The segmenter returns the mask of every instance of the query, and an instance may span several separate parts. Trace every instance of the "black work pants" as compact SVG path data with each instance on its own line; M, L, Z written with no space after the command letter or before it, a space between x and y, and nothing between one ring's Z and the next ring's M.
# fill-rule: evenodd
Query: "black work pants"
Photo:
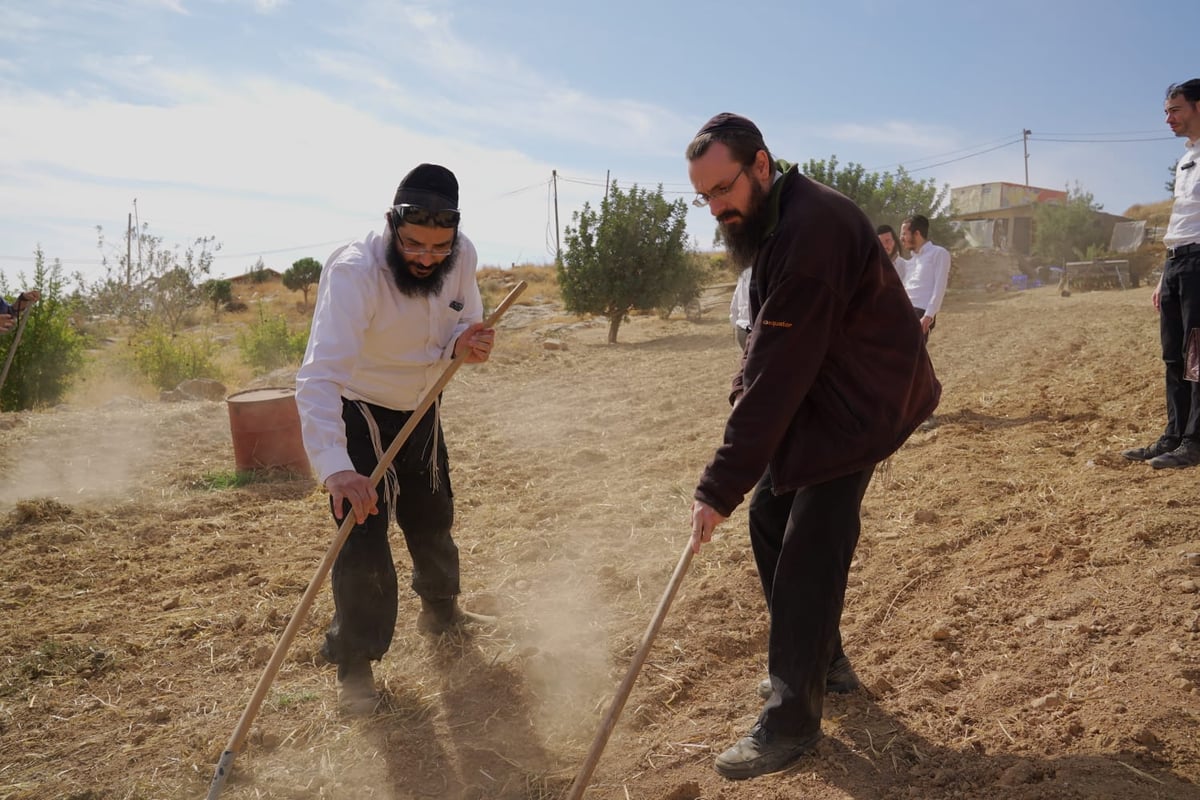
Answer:
M435 412L431 407L402 446L393 462L400 487L394 512L412 560L412 587L420 597L432 600L450 598L459 594L459 554L451 535L454 514L446 448ZM353 527L334 564L331 581L335 610L322 651L328 660L340 664L364 658L377 661L390 647L397 616L397 575L388 538L389 510L382 481L376 488L378 512ZM359 474L370 475L378 462L366 420L356 404L343 399L343 418L346 428L348 453ZM367 404L378 426L382 451L386 451L411 414ZM433 488L431 467L439 472L437 489ZM345 513L352 514L346 502ZM435 432L437 444L434 458Z
M770 616L768 666L774 692L758 719L770 731L781 736L806 736L819 730L829 664L842 655L840 624L849 569L860 531L860 505L874 469L868 469L792 492L775 495L769 469L754 491L749 510L751 542Z
M1200 383L1184 380L1185 357L1184 352L1188 331L1200 326L1200 252L1168 260L1164 267L1160 296L1160 336L1165 373L1167 420L1164 438L1200 440Z

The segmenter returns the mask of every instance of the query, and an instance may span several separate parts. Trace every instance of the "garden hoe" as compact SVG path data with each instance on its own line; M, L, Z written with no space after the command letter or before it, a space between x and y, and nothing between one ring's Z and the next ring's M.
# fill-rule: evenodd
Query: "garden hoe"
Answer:
M0 388L1 390L7 378L8 373L21 339L22 334L29 315L29 308L19 314L19 320L13 340L8 350L7 356L0 375Z
M579 770L567 796L567 800L580 800L590 781L592 775L653 643L657 635L691 561L693 554L690 540L676 566L674 572L644 635L641 643L614 698L589 751L584 763Z
M233 762L240 749L291 644L305 620L319 590L355 523L354 514L347 514L290 619L217 765L206 800L216 800L231 771ZM369 477L373 485L377 485L403 444L464 361L451 360L435 384L429 389L384 454ZM484 323L491 329L527 286L526 281L519 281Z

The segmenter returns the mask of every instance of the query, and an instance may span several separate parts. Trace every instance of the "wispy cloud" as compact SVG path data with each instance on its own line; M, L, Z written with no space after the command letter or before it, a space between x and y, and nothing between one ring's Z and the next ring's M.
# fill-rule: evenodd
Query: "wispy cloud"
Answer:
M387 15L379 4L369 4L335 31L350 48L341 55L328 50L321 65L326 70L339 70L341 77L382 88L386 85L398 91L380 97L399 113L418 111L432 124L466 131L479 130L614 151L634 149L648 155L678 155L681 140L692 132L696 120L685 119L659 106L619 96L599 97L583 92L564 81L537 72L506 50L466 41L454 31L455 15L429 5L406 6L398 10L387 3ZM403 31L403 47L378 34L379 18L395 18L397 31Z
M948 150L960 146L960 139L955 133L940 126L929 126L905 121L891 120L875 124L867 124L850 122L834 124L826 129L826 136L835 140L850 143L893 146L898 150L930 153L942 150Z

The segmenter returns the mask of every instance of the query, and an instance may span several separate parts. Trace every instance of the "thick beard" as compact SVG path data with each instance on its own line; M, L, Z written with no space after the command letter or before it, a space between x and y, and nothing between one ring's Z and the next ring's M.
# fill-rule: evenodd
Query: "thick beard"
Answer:
M768 190L751 180L751 192L746 213L736 220L718 220L731 260L739 267L751 266L766 235L769 222L767 208Z
M396 245L394 230L389 225L385 232L385 256L397 288L405 295L411 297L426 297L438 294L442 288L446 279L455 268L458 252L458 239L456 238L450 254L439 263L428 278L419 278L410 271L410 262Z

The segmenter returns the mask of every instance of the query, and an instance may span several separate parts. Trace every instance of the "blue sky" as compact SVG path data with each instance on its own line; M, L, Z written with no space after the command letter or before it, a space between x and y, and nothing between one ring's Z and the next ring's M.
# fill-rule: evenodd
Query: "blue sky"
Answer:
M1200 76L1200 63L1183 43L1195 3L1050 0L995 3L860 0L717 3L704 0L589 3L461 0L430 2L242 0L6 0L0 7L0 269L12 284L32 270L34 247L93 280L102 274L95 227L101 225L111 246L122 240L129 211L170 245L210 235L223 245L214 267L219 275L241 274L259 258L281 270L303 256L324 260L335 245L378 229L397 182L417 162L443 163L459 175L464 230L476 242L483 265L552 261L555 235L552 171L557 169L558 223L564 228L584 202L599 204L607 176L622 185L663 186L669 197L691 196L682 151L697 128L716 111L737 111L757 121L775 155L795 161L831 156L884 172L902 164L916 176L955 186L988 181L1024 182L1021 129L1029 128L1029 183L1054 188L1079 184L1111 213L1168 197L1163 185L1182 145L1163 124L1163 91L1170 82ZM714 228L705 209L689 212L688 231L700 247L710 248Z

